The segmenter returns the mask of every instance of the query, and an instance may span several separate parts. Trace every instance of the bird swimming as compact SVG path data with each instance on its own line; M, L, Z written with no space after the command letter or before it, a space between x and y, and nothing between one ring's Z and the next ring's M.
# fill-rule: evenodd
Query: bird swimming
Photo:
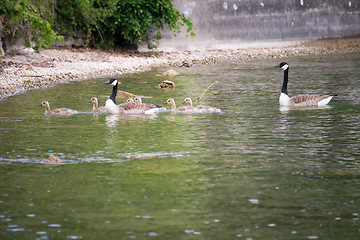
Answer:
M108 81L104 84L109 84L113 86L113 89L111 94L109 98L105 103L105 105L106 113L113 114L151 114L159 112L162 108L162 107L157 105L151 104L143 104L135 102L126 102L119 105L116 105L116 101L115 100L117 92L118 86L118 81L113 78Z
M279 98L279 102L280 106L291 107L307 107L316 106L321 107L327 105L330 101L335 95L308 95L304 94L298 95L291 97L289 97L287 90L288 79L289 65L289 64L285 62L281 62L281 63L273 67L284 69L284 78L281 93Z
M93 112L106 112L105 106L103 106L99 107L98 104L98 99L96 97L92 97L89 102L89 103L93 103Z
M176 106L174 99L170 98L171 99L167 99L167 102L166 100L165 104L169 104L171 107L171 112L174 113L182 113L187 114L198 113L198 110L191 106L182 106L178 108Z
M50 105L48 101L44 101L39 105L45 107L45 115L65 115L74 114L78 113L78 111L66 108L57 108L53 110L50 110Z
M195 108L197 109L199 113L211 113L220 112L221 110L217 108L209 106L199 105L194 107ZM193 106L193 104L191 98L184 98L186 99L182 102L185 103L189 106L193 107Z

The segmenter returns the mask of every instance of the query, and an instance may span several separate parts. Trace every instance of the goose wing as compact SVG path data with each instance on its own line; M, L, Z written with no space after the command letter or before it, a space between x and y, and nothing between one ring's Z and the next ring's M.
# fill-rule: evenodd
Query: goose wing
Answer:
M329 95L312 95L300 94L302 95L297 95L290 98L290 102L293 104L298 105L304 105L308 106L317 105L320 101L325 99L331 96Z

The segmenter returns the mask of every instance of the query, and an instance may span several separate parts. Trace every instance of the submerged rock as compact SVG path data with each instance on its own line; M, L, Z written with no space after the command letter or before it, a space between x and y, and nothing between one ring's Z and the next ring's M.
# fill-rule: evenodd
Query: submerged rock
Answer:
M162 73L161 76L174 76L179 75L179 73L172 69L170 69L167 71Z
M137 96L133 94L128 92L122 91L118 91L116 97L117 98L133 98Z
M49 158L41 161L41 163L46 163L50 164L55 163L63 163L63 161L59 158L55 156L50 156Z
M167 80L163 81L160 85L159 83L158 88L168 88L170 89L175 88L175 83L171 81Z

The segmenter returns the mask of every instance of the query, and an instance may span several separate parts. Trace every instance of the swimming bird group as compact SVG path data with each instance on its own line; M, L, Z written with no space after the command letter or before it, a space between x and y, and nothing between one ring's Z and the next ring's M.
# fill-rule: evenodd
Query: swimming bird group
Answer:
M118 94L118 80L112 78L104 83L113 86L112 93L103 106L99 107L98 100L96 97L92 97L89 102L93 104L93 112L105 112L109 114L118 114L122 115L127 114L153 114L166 110L163 107L155 104L147 103L143 103L140 97L127 93L130 98L124 103L117 105L115 99ZM282 69L284 71L284 75L282 87L279 99L279 103L280 107L292 107L296 108L317 107L322 107L328 104L335 95L312 95L302 94L290 97L287 90L289 70L289 64L285 62L282 62L274 67ZM194 107L191 98L186 98L182 103L187 105L185 106L177 107L173 98L170 98L164 103L170 105L172 113L181 113L185 114L202 113L217 113L222 111L215 107L199 105ZM50 103L44 100L40 105L45 107L45 115L65 115L78 113L78 111L66 108L58 108L50 111ZM123 93L125 92L119 91Z

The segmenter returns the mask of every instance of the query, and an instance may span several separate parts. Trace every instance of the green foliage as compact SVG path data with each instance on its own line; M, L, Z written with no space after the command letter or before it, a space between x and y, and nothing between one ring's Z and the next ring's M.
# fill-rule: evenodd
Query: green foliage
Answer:
M115 46L126 47L137 47L140 41L147 41L149 48L157 48L161 36L160 29L167 25L172 32L176 35L184 27L192 37L194 29L191 19L173 7L172 0L58 0L1 0L1 5L0 15L5 14L6 18L5 25L7 32L15 37L20 32L24 34L27 40L28 44L33 40L36 44L37 48L43 47L48 47L51 42L62 37L57 32L67 37L71 37L80 34L86 36L88 45L97 48L110 48Z
M57 9L57 23L60 30L65 31L64 34L70 36L79 31L87 34L89 44L94 47L99 48L109 48L115 46L137 46L140 41L147 41L149 48L153 48L157 46L158 42L161 37L160 31L166 24L175 33L180 32L180 28L186 25L188 34L190 31L192 37L194 28L191 20L172 6L172 0L160 0L156 1L142 0L75 0L73 1L59 1ZM155 33L153 38L151 37L153 32Z
M12 0L1 0L1 6L0 15L5 15L4 30L14 38L21 37L25 37L25 45L30 46L31 41L35 41L35 48L37 51L42 47L48 47L50 43L57 39L62 40L62 36L59 36L53 29L52 23L49 11L51 2L50 1Z
M186 28L187 33L191 36L194 34L194 27L190 19L173 7L172 0L69 0L0 0L1 4L0 15L5 14L5 22L4 24L6 32L14 38L22 36L25 37L28 47L32 41L35 42L37 50L41 47L48 47L52 41L64 39L61 35L67 37L71 37L80 34L85 35L89 46L97 48L110 48L115 46L126 47L137 47L140 41L146 41L150 49L158 46L161 37L160 29L167 25L172 32L176 35L182 28Z

